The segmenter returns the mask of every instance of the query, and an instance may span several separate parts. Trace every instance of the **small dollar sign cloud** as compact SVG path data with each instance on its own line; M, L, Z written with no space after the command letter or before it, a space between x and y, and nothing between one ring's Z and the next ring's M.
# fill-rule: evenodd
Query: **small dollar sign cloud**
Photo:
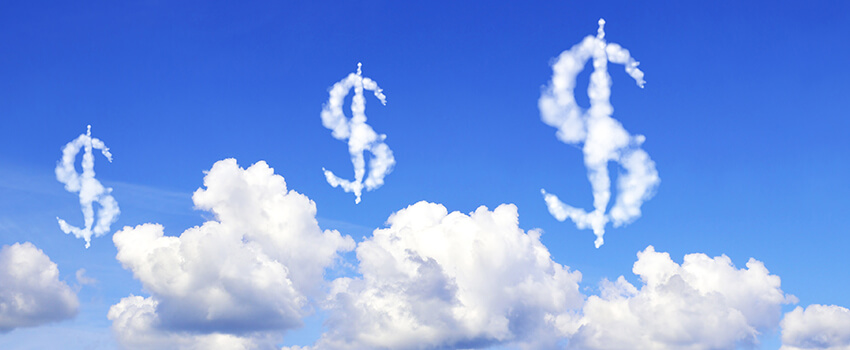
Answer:
M91 137L91 126L89 125L86 132L67 144L63 149L62 159L58 163L55 171L57 180L65 184L65 189L70 192L79 194L79 198L84 216L85 227L81 228L76 227L57 217L61 230L67 234L73 233L75 237L85 239L86 243L85 247L89 249L92 236L98 237L103 235L109 231L110 225L116 221L119 213L118 204L110 194L113 189L104 187L95 177L94 166L94 157L93 150L98 149L111 162L112 156L105 144L99 139ZM81 164L82 174L77 173L75 166L76 158L82 148L84 152ZM94 202L100 205L95 226Z
M626 72L642 87L644 73L637 68L638 64L630 55L629 51L614 43L607 43L605 39L604 20L600 18L597 36L587 36L582 42L563 52L553 64L553 78L538 100L542 119L545 123L558 129L557 136L561 141L570 144L581 144L590 182L592 186L594 211L590 212L564 204L554 195L541 190L550 213L561 222L570 218L579 229L591 228L596 236L595 245L598 249L604 242L603 238L606 224L611 221L615 227L630 223L640 216L642 203L652 197L660 180L653 161L641 147L646 138L642 135L631 135L623 127L620 122L612 118L613 110L610 100L612 80L607 71L608 62L623 64ZM576 78L591 58L594 70L590 77L588 92L590 108L584 109L577 105L574 93ZM623 170L618 177L618 191L613 207L606 213L611 196L611 183L607 166L611 161L619 163Z
M321 118L324 126L332 131L332 136L339 140L347 141L350 154L356 178L352 181L340 178L330 171L323 168L324 174L328 183L334 187L340 187L346 192L353 192L356 196L355 203L360 203L363 189L370 191L383 185L385 176L391 172L395 162L392 151L384 142L386 135L378 134L366 123L364 90L372 91L382 104L386 105L386 98L374 80L362 76L361 63L358 63L357 73L350 73L347 77L333 85L329 92L329 99L323 107ZM345 98L353 87L354 93L351 104L352 116L349 120L345 115L342 108ZM369 172L367 177L365 157L366 152L372 153L372 157L369 161Z

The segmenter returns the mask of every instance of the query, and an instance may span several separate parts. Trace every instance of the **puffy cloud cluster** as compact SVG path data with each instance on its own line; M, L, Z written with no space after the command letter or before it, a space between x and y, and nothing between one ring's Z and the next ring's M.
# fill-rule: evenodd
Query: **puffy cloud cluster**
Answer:
M66 283L59 280L59 272L56 264L52 262L46 254L31 243L27 242L0 247L0 333L4 333L20 327L31 327L72 318L77 314L79 303L76 295Z
M600 19L597 37L588 36L580 43L561 53L553 65L553 75L550 83L543 92L538 102L543 122L558 129L557 136L561 141L570 144L582 145L584 161L592 188L594 210L590 212L565 204L556 196L541 189L550 212L559 221L570 219L581 229L591 228L596 236L595 247L600 247L604 242L603 237L607 223L612 221L615 227L627 224L640 217L642 203L651 198L660 181L655 164L641 147L646 138L642 135L630 135L619 121L611 117L613 110L610 100L612 80L607 71L608 62L623 64L627 73L643 88L645 74L637 68L638 64L630 55L629 51L614 43L607 43L604 38L604 20ZM589 59L593 60L594 71L590 76L588 91L591 106L586 111L576 103L575 96L576 79ZM618 191L613 207L605 214L611 198L611 182L608 170L608 161L620 163L624 172L619 174L617 187Z
M756 344L760 332L777 327L783 304L794 302L796 298L784 294L780 288L780 278L769 273L762 263L754 259L748 261L745 269L737 269L726 256L711 258L703 254L688 254L681 265L671 260L669 254L656 252L651 246L639 254L633 270L644 284L639 290L621 276L616 282L603 282L600 296L590 296L583 307L581 325L571 337L569 348L584 349L727 349Z
M509 203L490 210L483 206L468 214L450 212L440 204L420 202L392 214L384 227L356 246L359 275L332 280L329 294L323 294L324 270L332 265L340 252L355 249L354 240L335 231L322 231L315 220L316 205L303 195L287 189L285 181L262 161L244 170L232 159L217 162L204 178L204 187L192 196L197 207L212 212L216 218L177 236L165 236L161 225L151 224L127 227L113 235L119 261L139 279L150 296L129 296L112 306L107 316L121 345L134 349L274 349L285 331L299 326L319 296L328 314L325 333L311 346L288 349L429 349L507 347L533 349L573 348L578 349L732 349L756 344L761 333L779 326L782 306L796 299L780 290L780 279L753 258L742 268L736 268L727 256L686 255L681 265L651 246L638 254L633 270L643 284L637 287L622 277L613 282L603 281L599 295L583 296L579 288L582 274L556 262L540 240L541 231L519 229L517 208ZM813 306L789 313L782 322L785 349L846 348L847 308Z
M819 305L815 304L805 308L799 307L785 315L781 323L783 345L781 350L812 350L816 349L839 350L850 350L850 310L841 306L831 305Z
M540 349L568 348L577 349L732 349L757 345L759 335L778 326L783 304L796 302L796 298L781 291L779 277L770 274L761 262L751 258L744 268L736 268L726 255L712 258L700 253L686 255L682 264L674 262L667 253L656 252L652 245L640 253L632 271L641 279L642 286L637 287L621 277L614 282L603 281L600 293L586 298L579 292L580 273L552 261L548 251L540 242L538 231L523 232L517 225L516 207L504 204L491 212L483 207L470 214L450 213L441 205L421 202L391 215L388 228L376 230L373 236L357 246L361 277L336 279L326 306L330 312L326 331L315 345L288 349L430 349L502 347Z
M79 198L83 213L85 226L81 228L76 227L57 217L61 230L67 234L73 234L78 238L83 238L86 243L85 247L89 248L92 235L99 237L108 232L112 223L116 221L120 212L117 203L110 194L113 189L104 187L95 177L93 149L98 149L111 163L112 155L104 142L96 138L91 137L91 127L89 124L86 134L82 134L63 148L63 155L55 170L57 180L64 184L67 191L79 193ZM81 166L83 171L81 175L77 173L74 164L80 150L84 150ZM94 202L99 204L100 208L97 215L97 222L95 226Z
M577 287L582 274L552 261L547 249L540 241L540 231L532 230L526 233L518 227L517 208L513 205L502 205L491 211L483 206L468 215L457 212L448 213L443 205L420 202L389 216L388 228L375 230L373 236L358 245L356 252L362 277L336 279L327 305L332 311L327 324L330 329L314 346L318 349L415 349L480 348L496 344L511 344L532 348L553 347L558 340L557 328L553 321L556 317L569 318L568 311L578 309L584 300Z
M216 219L187 230L178 237L164 235L162 226L155 224L126 227L114 235L113 239L118 251L117 258L124 267L132 272L150 294L149 298L130 296L111 308L109 315L118 338L130 346L160 348L161 343L173 344L175 348L203 348L207 342L222 342L217 348L251 347L268 332L277 332L299 326L303 317L310 312L309 300L320 290L325 269L333 264L341 251L351 251L354 247L354 240L335 231L321 231L315 218L316 206L307 196L287 190L285 181L264 162L259 162L246 169L241 169L233 158L216 163L204 178L205 189L198 189L192 196L196 207L213 213Z
M386 135L377 133L366 123L364 90L371 91L385 106L386 98L374 80L362 76L361 65L359 62L356 74L352 73L332 87L329 92L329 100L324 106L320 115L324 126L332 131L332 136L339 140L348 140L349 150L356 177L353 181L340 178L330 171L323 169L327 182L334 187L340 186L345 192L353 192L356 197L355 202L359 204L364 187L368 191L374 190L383 185L385 176L391 172L395 162L392 151L384 142ZM345 98L353 87L355 92L351 104L352 118L347 119L342 109ZM369 162L369 175L364 179L366 172L365 152L369 151L373 156Z

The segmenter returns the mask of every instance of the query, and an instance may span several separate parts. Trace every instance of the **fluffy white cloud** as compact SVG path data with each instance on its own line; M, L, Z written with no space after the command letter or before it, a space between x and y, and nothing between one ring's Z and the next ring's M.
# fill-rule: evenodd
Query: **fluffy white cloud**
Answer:
M688 254L681 265L671 260L669 254L656 252L652 246L638 254L638 260L634 265L633 270L645 285L638 289L621 277L615 282L603 282L600 296L590 296L582 309L583 316L577 332L571 336L570 348L588 349L730 349L756 343L759 332L777 327L781 313L781 304L796 302L793 296L785 295L780 288L780 278L769 273L762 263L754 259L748 260L746 269L737 269L725 255L711 258L703 254ZM565 329L565 333L571 333L573 329Z
M0 252L0 333L4 333L20 327L31 327L71 318L76 315L79 303L76 295L67 284L59 280L59 272L56 264L51 261L49 257L31 243L26 242L1 247Z
M615 227L630 223L640 217L642 203L651 198L660 181L655 165L646 152L640 148L645 139L644 135L632 135L613 117L613 107L610 102L612 80L607 70L608 62L623 64L626 72L643 88L645 74L637 68L638 64L630 55L629 51L617 44L606 42L604 28L605 20L599 19L598 36L588 36L580 43L561 53L553 65L553 75L549 85L543 92L538 102L543 122L558 129L557 136L564 143L581 145L594 197L594 210L590 212L565 204L556 196L541 190L550 212L559 221L570 219L581 229L591 228L596 236L595 247L600 247L604 242L603 237L607 223L612 221ZM591 105L586 111L575 102L576 78L592 58L594 71L591 75L587 93ZM607 164L612 161L620 164L624 172L619 175L615 202L609 213L605 212L611 198L611 183Z
M518 227L518 215L515 205L502 205L491 211L482 206L468 216L458 212L448 213L445 207L438 204L420 202L389 216L388 228L376 230L371 238L359 244L357 250L361 278L341 278L336 280L327 306L333 310L327 324L330 329L315 345L319 349L387 348L395 349L478 348L496 344L511 344L533 348L553 347L558 339L554 319L558 316L569 318L567 311L579 308L583 300L577 286L582 274L552 261L548 250L540 241L540 231L531 230L527 233Z
M440 204L420 202L392 214L384 227L356 247L359 277L335 279L322 306L328 310L327 330L312 347L291 349L430 349L502 346L536 349L567 347L581 349L731 349L756 343L760 332L779 326L782 305L795 299L781 292L779 276L771 275L761 262L753 259L738 270L727 256L686 255L681 265L650 247L640 253L632 271L644 282L639 289L621 277L614 282L603 281L600 295L585 298L579 291L580 273L553 261L537 230L520 230L516 206L507 204L492 210L482 207L469 214L450 212ZM310 309L310 299L320 295L324 269L333 264L339 252L354 249L354 240L335 231L322 231L315 220L316 205L303 195L287 190L284 180L262 161L244 170L231 159L215 163L193 198L197 207L213 212L217 219L187 230L178 237L164 235L161 225L149 224L124 229L114 235L118 260L140 280L150 297L129 296L111 308L108 316L119 341L128 348L202 349L207 348L238 349L273 348L285 330L298 326ZM794 317L785 318L790 326Z
M216 219L185 231L178 237L164 235L162 226L155 224L126 227L114 235L113 240L118 250L117 259L141 281L150 298L131 297L112 307L110 317L119 339L141 344L147 342L138 335L154 332L172 332L151 337L167 342L171 339L184 339L181 334L205 335L201 338L239 343L231 337L267 331L279 331L299 326L303 317L310 312L308 300L320 290L325 269L333 264L340 251L349 251L354 248L354 240L335 231L322 231L317 224L315 204L306 196L287 189L285 181L264 162L259 162L246 169L241 169L233 158L217 162L204 178L205 189L198 189L193 196L195 207L213 212ZM134 314L145 315L145 321L134 322Z
M757 344L760 333L778 327L783 304L797 302L795 297L782 293L779 277L770 274L761 262L751 258L744 268L736 268L726 255L712 258L700 253L686 255L682 264L674 262L667 253L656 252L652 246L639 253L633 271L643 283L640 289L621 277L614 282L603 281L600 293L585 300L579 289L581 274L553 261L539 239L540 231L519 229L516 206L503 205L491 211L483 207L468 215L457 212L448 213L443 205L420 202L389 216L388 228L378 230L356 248L361 277L336 279L326 306L330 311L326 333L311 347L294 347L289 350L369 349L419 349L484 348L496 345L532 349L561 348L565 342L570 349L733 349Z
M786 314L781 323L783 345L781 350L812 350L817 349L840 350L850 350L850 310L841 306L831 305L820 305L814 304L804 309L800 307Z
M140 296L131 296L122 299L118 304L112 306L108 313L108 317L113 323L112 327L120 343L124 348L140 350L144 349L169 350L204 350L209 349L232 350L265 349L274 349L275 338L272 334L260 332L237 335L214 332L210 333L196 333L185 331L174 331L168 332L161 329L161 321L157 312L158 303L151 298L144 298Z

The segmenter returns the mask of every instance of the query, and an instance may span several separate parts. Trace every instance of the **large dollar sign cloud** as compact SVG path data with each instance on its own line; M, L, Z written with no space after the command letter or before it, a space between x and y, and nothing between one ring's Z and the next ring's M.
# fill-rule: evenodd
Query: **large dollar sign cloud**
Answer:
M76 227L57 217L61 230L67 234L73 233L75 237L85 239L86 243L85 247L89 248L92 235L99 237L108 232L111 224L115 222L120 212L117 203L111 195L112 188L106 188L95 178L93 149L98 149L111 162L112 156L105 144L99 139L91 137L91 126L89 125L86 134L81 135L67 144L63 149L63 155L55 170L56 176L59 181L65 184L65 189L70 192L79 193L79 198L84 216L85 228ZM76 173L75 164L76 158L81 149L84 149L81 165L83 174ZM93 202L97 202L100 206L97 217L96 226Z
M360 62L356 73L350 73L347 77L333 85L329 93L330 96L321 113L322 122L325 127L332 130L332 136L339 140L348 140L349 150L355 173L354 181L343 179L323 168L326 179L333 187L341 186L345 192L353 192L356 197L355 202L360 203L363 189L373 190L383 185L385 176L392 171L395 161L391 150L384 142L386 135L376 133L366 122L364 90L372 91L382 104L386 105L386 98L376 82L367 77L362 77L361 66ZM351 104L352 118L348 119L343 112L342 108L345 98L353 87L354 93ZM370 171L364 182L365 170L365 155L367 151L373 155L369 162Z
M583 144L584 163L588 170L588 178L592 186L594 211L590 212L564 204L554 195L541 190L550 212L559 222L569 218L581 229L592 228L596 236L595 245L598 249L602 245L606 224L611 221L615 227L630 223L640 216L642 203L651 198L660 181L654 163L646 152L640 148L645 139L644 135L630 135L617 120L611 118L613 110L610 100L612 82L607 70L608 62L625 65L625 71L642 87L644 73L637 68L638 64L630 55L628 50L615 43L605 42L604 20L600 18L597 36L587 36L582 42L563 52L554 63L552 80L539 99L539 107L543 122L558 129L557 136L561 141L570 144ZM584 109L577 105L574 93L577 76L591 57L594 70L590 77L588 92L590 108ZM610 161L617 162L623 170L618 177L618 192L613 207L606 213L611 196L611 183L607 166Z

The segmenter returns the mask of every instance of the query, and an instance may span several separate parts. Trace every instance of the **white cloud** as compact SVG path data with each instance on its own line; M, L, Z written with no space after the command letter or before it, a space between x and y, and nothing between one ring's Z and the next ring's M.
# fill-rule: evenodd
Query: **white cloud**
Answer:
M600 296L590 296L582 309L581 327L571 336L570 349L729 349L756 344L759 333L778 326L782 305L797 300L793 296L785 295L780 288L780 278L769 273L762 263L754 259L748 260L746 269L737 269L725 255L711 258L703 254L688 254L681 265L671 260L669 254L656 252L651 246L639 254L633 270L645 285L638 289L621 277L615 282L603 282ZM564 333L569 335L574 329L565 329Z
M527 233L518 227L517 208L513 205L502 205L491 211L483 207L468 215L457 212L448 213L445 207L438 204L419 202L392 215L388 220L389 228L375 230L371 238L359 244L357 250L361 278L341 278L336 280L327 305L333 311L327 323L330 329L315 345L319 349L385 348L398 349L475 348L498 344L511 344L533 348L552 347L558 340L554 317L569 318L568 311L579 308L583 298L577 288L582 275L552 261L549 252L539 239L540 232L533 230Z
M340 186L346 192L353 192L356 197L355 202L359 204L364 187L368 191L374 190L383 185L385 176L391 172L395 162L392 151L384 142L386 135L378 134L366 123L364 90L373 91L374 95L385 105L387 100L376 82L367 77L362 77L360 62L356 74L352 73L338 83L334 84L329 93L329 100L323 107L321 114L323 125L332 131L332 136L339 140L348 140L349 150L356 177L353 181L342 179L329 170L323 169L327 181L334 187ZM352 119L347 119L342 109L345 98L353 87L355 93L351 102ZM365 169L365 154L368 150L373 156L369 161L369 172L364 183Z
M796 301L781 291L779 277L770 274L761 262L750 258L745 268L736 268L727 256L686 255L681 265L651 246L639 253L633 271L644 285L637 287L621 277L614 282L603 281L600 294L585 298L579 291L580 273L553 261L537 230L524 231L519 228L517 208L507 203L491 211L484 206L466 215L433 203L419 202L389 216L387 226L356 246L359 277L335 279L322 305L329 313L326 332L311 346L286 348L324 350L362 348L421 349L507 347L537 349L567 347L579 349L731 349L755 345L761 332L778 327L782 305ZM217 218L176 237L163 236L163 228L152 223L124 229L114 235L119 261L139 279L151 297L129 296L109 309L114 331L122 345L132 348L198 349L207 348L242 349L273 348L285 331L300 324L322 284L324 268L332 264L338 252L354 248L353 240L334 231L321 231L315 221L315 205L303 195L286 190L285 181L263 162L242 170L232 158L215 164L194 196L196 207L212 211Z
M63 148L63 155L55 170L56 178L65 185L66 190L70 192L79 193L79 198L84 216L85 227L81 228L75 227L69 224L64 220L57 218L61 230L67 234L73 233L75 237L86 239L86 248L90 247L91 236L99 237L108 232L112 223L116 221L120 212L117 203L111 195L112 188L106 188L95 178L93 149L98 149L111 162L112 156L109 150L101 140L91 137L91 126L89 125L86 134L82 134ZM82 147L84 153L81 165L83 171L81 175L76 172L75 165L76 157ZM93 203L99 203L99 207L96 226Z
M586 37L583 41L560 55L553 65L553 77L538 101L542 119L545 123L558 129L557 136L561 141L570 144L583 145L584 160L593 192L594 210L590 212L564 204L554 195L541 190L551 214L561 222L569 218L581 229L592 228L596 236L595 247L600 247L604 242L603 237L607 223L612 222L615 227L630 223L640 217L642 203L651 198L660 181L655 165L646 152L640 148L645 139L644 135L631 135L623 127L620 122L612 118L613 110L610 100L612 80L606 69L608 62L623 64L627 73L643 88L645 75L637 68L638 64L630 55L629 51L614 43L607 43L604 39L604 20L600 19L598 35ZM575 96L576 77L592 57L594 70L591 75L588 91L591 106L586 111L576 103ZM611 182L607 165L611 161L619 163L624 171L618 178L618 192L613 206L607 215L606 210L611 198Z
M831 305L819 305L815 304L805 308L799 307L785 315L781 323L783 345L781 350L812 350L817 349L840 350L850 350L850 310L841 306Z
M726 255L712 258L700 253L686 255L682 264L674 262L667 253L656 252L652 246L639 253L632 271L641 278L642 286L632 285L622 276L614 282L603 280L599 294L585 298L579 291L581 274L553 261L537 230L524 231L519 228L516 206L502 205L491 211L483 206L468 215L457 212L449 213L443 205L420 202L389 216L387 228L377 230L356 248L361 277L336 279L324 308L328 309L327 330L313 346L284 348L289 350L376 349L429 349L502 347L537 349L566 347L573 349L732 349L757 345L759 334L779 327L782 305L796 302L796 298L781 291L779 276L771 275L761 262L751 258L744 268L736 268Z
M114 235L113 240L118 250L117 259L141 281L150 298L131 297L112 307L110 319L119 338L137 343L141 342L135 329L148 329L169 334L159 334L157 339L168 339L183 333L199 335L227 335L242 336L259 332L284 330L299 326L303 317L310 312L309 301L320 290L325 269L333 264L340 251L348 251L354 248L354 240L335 231L322 231L317 224L315 204L307 197L294 191L288 191L284 180L262 161L246 169L241 169L233 158L217 162L204 178L205 189L198 189L193 196L195 207L213 212L217 219L185 231L178 237L164 235L162 226L155 224L126 227ZM142 325L127 322L121 323L127 313L148 315L149 321Z
M277 339L269 333L260 333L236 335L215 332L211 333L196 333L185 331L168 332L159 328L161 323L157 310L158 303L151 298L145 298L131 295L110 308L107 317L113 322L112 328L120 344L126 349L179 350L204 350L209 349L232 350L263 349L275 349L274 344Z
M77 314L79 303L76 295L67 284L59 280L59 272L56 264L51 261L49 257L31 243L27 242L0 247L0 333L4 333L20 327L32 327L51 322L59 321L71 318Z
M86 269L82 268L76 271L75 275L77 282L80 286L85 285L93 285L97 283L97 280L93 278L86 276Z

